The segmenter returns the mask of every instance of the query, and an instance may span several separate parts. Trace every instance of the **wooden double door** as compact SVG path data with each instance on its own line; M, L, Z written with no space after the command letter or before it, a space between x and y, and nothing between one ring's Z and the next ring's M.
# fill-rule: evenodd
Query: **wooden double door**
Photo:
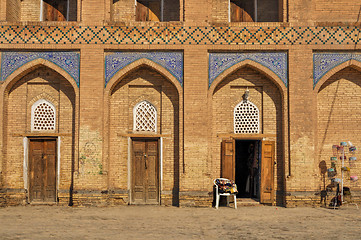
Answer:
M56 202L56 180L57 178L56 173L57 167L56 144L56 139L30 139L29 146L29 160L28 164L29 178L29 196L30 202Z
M133 154L132 159L132 204L159 204L159 158L158 139L132 139L132 150Z
M275 152L275 141L259 141L261 145L260 154L260 158L258 162L259 174L259 202L267 204L274 204L274 174ZM236 163L235 159L236 155L236 148L235 139L230 139L228 140L223 140L221 148L221 177L229 179L234 180L240 176L236 176Z

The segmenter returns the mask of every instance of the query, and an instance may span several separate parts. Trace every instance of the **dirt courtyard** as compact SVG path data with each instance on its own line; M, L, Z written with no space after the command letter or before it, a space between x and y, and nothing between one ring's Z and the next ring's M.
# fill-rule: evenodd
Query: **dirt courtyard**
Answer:
M353 206L345 206L336 210L321 208L285 208L265 206L249 207L240 207L236 209L221 207L217 210L210 208L184 208L153 206L88 207L81 208L53 206L22 206L14 207L0 208L0 239L360 239L361 233L361 219L360 210Z

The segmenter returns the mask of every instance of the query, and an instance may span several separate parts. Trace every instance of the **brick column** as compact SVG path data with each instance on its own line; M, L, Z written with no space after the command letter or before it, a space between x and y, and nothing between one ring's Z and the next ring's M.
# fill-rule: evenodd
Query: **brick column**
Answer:
M313 58L312 49L306 49L304 47L297 47L289 51L289 106L290 116L289 120L290 128L290 176L287 177L287 193L288 191L287 202L296 198L301 198L305 199L310 197L319 186L318 171L319 171L315 149L316 145L316 138L315 134L317 125L316 113L317 109L317 105L313 90L312 73L312 66Z
M103 171L102 150L103 124L103 103L104 81L104 58L103 49L88 47L84 47L81 51L81 64L80 87L80 101L79 132L79 167L78 172L75 177L75 190L92 190L94 189L103 190L107 188L106 183L106 176Z
M207 176L206 178L208 149L207 142L207 136L209 129L207 129L207 118L209 115L207 111L208 72L208 55L206 47L197 46L197 48L187 47L184 52L184 158L180 167L181 171L180 201L180 205L193 205L195 201L199 201L199 198L205 198L208 191L207 186L211 184Z

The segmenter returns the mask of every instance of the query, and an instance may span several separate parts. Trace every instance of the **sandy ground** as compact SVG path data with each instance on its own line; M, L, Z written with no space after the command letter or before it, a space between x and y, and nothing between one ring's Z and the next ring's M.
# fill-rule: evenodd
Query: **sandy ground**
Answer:
M334 210L322 208L285 208L265 206L249 207L240 207L236 210L228 207L222 207L217 210L210 208L184 208L153 206L127 206L99 208L93 207L82 208L51 206L24 206L20 207L9 207L0 209L0 239L361 239L361 210L353 206L347 206Z

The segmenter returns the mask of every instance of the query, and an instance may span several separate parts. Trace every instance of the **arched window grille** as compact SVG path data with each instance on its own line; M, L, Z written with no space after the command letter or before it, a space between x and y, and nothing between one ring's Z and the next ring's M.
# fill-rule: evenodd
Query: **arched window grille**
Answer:
M157 111L156 109L150 102L146 101L142 101L135 106L134 109L133 116L134 114L134 128L133 126L134 131L139 131L156 132L157 124Z
M234 109L234 133L242 133L240 134L246 133L250 134L255 133L259 133L260 128L259 125L259 110L256 105L255 105L251 102L247 100L244 100L238 104Z
M31 130L34 131L55 131L56 127L56 110L53 104L48 101L44 99L41 99L36 102L32 105L31 112Z

